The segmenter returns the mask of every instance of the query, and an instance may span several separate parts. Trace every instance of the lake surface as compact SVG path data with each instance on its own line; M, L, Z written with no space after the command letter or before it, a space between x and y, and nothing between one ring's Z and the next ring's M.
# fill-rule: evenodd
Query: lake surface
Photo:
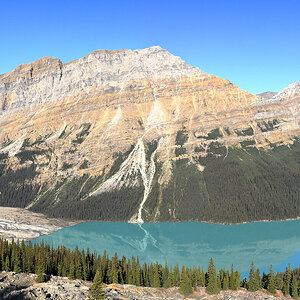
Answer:
M120 258L123 254L128 258L132 256L139 256L141 262L158 261L163 264L167 260L169 265L182 264L189 266L202 266L206 269L211 256L218 268L224 267L230 269L231 264L241 272L247 272L252 261L262 270L268 271L271 263L276 271L283 271L289 262L294 267L300 267L300 219L292 221L268 222L262 222L234 225L221 225L189 222L183 223L153 223L138 224L103 222L95 222L83 223L57 231L47 236L42 236L33 241L38 242L43 240L55 246L62 245L74 249L77 244L80 249L89 247L91 251L95 248L101 255L105 249L111 257L116 251Z

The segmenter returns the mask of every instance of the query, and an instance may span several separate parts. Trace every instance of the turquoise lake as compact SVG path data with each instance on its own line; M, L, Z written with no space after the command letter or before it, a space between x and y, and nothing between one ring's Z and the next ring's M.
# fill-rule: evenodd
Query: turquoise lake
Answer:
M80 249L85 248L95 249L101 255L105 249L111 257L116 251L119 256L125 255L126 257L139 256L141 262L158 261L163 264L166 259L169 265L182 264L189 266L202 266L206 268L212 256L218 268L224 267L229 269L232 263L241 272L247 272L252 261L263 271L268 271L270 264L273 264L275 271L283 271L288 263L293 267L300 267L300 220L293 221L262 222L233 225L220 225L204 223L152 223L138 224L103 222L91 222L78 224L74 226L65 228L49 235L36 238L34 242L44 241L55 246L62 245L74 249L77 244Z

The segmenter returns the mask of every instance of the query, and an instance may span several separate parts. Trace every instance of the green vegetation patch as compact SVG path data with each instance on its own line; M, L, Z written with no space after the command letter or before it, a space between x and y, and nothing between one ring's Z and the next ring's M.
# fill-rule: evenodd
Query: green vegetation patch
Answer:
M115 159L111 167L107 177L110 177L116 173L120 168L121 164L125 161L128 156L132 151L134 149L134 145L130 145L132 146L124 153L120 152L116 152L113 154L113 158Z
M75 165L74 164L70 164L66 162L64 162L62 168L63 171L71 168Z
M206 168L201 173L195 165L187 161L176 161L173 166L173 176L167 187L162 190L161 194L162 200L160 221L171 221L175 219L168 211L175 211L176 220L183 221L189 221L193 220L232 223L268 219L278 219L293 218L300 215L300 149L299 142L295 141L289 148L285 146L276 147L269 151L252 148L246 151L242 149L229 148L226 156L222 152L220 156L210 155L193 159Z
M94 191L103 181L103 177L90 177L86 174L78 178L75 177L56 184L55 188L51 189L44 193L40 200L30 209L36 212L41 212L51 217L66 218L81 220L96 220L119 221L128 221L133 214L137 211L140 202L143 196L143 187L130 187L103 193L93 196L89 196L90 192Z
M39 189L39 185L30 183L38 174L36 171L36 167L33 163L31 166L25 168L21 168L17 170L13 170L7 166L5 162L0 164L0 206L19 207L25 207L34 200L37 194Z
M240 136L251 136L255 133L254 132L252 127L249 127L249 128L241 130L237 130L239 129L234 130L237 135Z
M266 122L266 121L261 122L257 123L257 125L263 133L264 132L273 131L279 123L280 122L276 119L271 120L273 121L270 120Z
M79 169L87 169L89 164L88 160L86 159L84 159L84 160L80 166Z
M250 146L252 146L256 144L254 140L248 140L246 141L240 142L241 147L245 149L246 148Z
M149 161L150 161L152 153L156 150L158 145L158 141L157 140L153 140L150 142L146 143L145 148L146 148L145 152L146 156L146 160Z
M178 156L182 155L186 153L186 149L183 147L184 145L188 140L188 133L184 127L183 129L178 131L177 133L175 142L176 146L178 146L175 150L175 155Z
M72 140L72 143L75 144L80 144L85 140L86 136L88 136L90 132L89 132L91 125L90 123L85 123L80 126L81 130L80 132L76 134L76 139Z
M27 161L34 161L35 157L35 156L42 155L46 154L47 152L47 151L43 149L39 149L37 148L35 149L29 150L25 150L18 152L15 156L19 158L21 164Z
M77 279L94 282L90 288L89 299L106 299L103 284L125 284L145 287L162 288L179 287L178 291L184 296L188 296L199 287L205 287L206 293L211 294L216 294L221 290L229 290L234 291L243 288L253 292L264 289L265 297L260 297L267 299L269 294L276 294L276 290L280 290L284 296L295 299L299 297L298 287L300 268L291 269L290 263L285 271L275 274L271 265L268 274L262 273L251 262L248 278L241 279L241 273L234 269L232 264L231 270L221 269L217 270L211 257L207 271L199 266L187 267L183 264L180 271L179 266L169 266L166 261L163 265L154 261L149 263L141 262L138 257L126 258L123 254L120 258L116 252L111 258L105 249L103 255L97 253L95 248L91 253L90 249L81 249L77 246L73 250L61 245L56 248L44 242L37 243L13 241L9 244L7 240L0 239L1 258L0 271L23 273L35 273L37 283L45 282L51 276L67 277L71 280ZM0 289L0 298L4 300L11 289ZM252 298L252 293L248 293L247 299Z
M220 130L220 128L216 128L212 130L206 135L208 136L199 136L196 138L200 138L208 140L215 140L222 137L223 136Z

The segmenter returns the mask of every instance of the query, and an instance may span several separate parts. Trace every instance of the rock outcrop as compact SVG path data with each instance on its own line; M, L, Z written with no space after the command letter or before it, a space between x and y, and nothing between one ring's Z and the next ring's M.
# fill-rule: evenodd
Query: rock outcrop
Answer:
M299 81L294 83L271 98L259 97L240 89L229 81L206 73L185 63L181 58L174 56L159 46L140 50L96 51L85 57L65 64L56 58L46 57L30 64L21 65L11 72L0 75L0 175L0 205L25 207L57 217L70 217L80 219L151 221L213 220L230 221L227 217L223 220L215 215L206 217L198 214L208 205L206 201L217 203L207 183L206 170L209 156L226 160L232 149L268 151L280 146L291 147L299 135L300 113ZM167 187L174 187L179 162L196 169L187 173L198 172L197 197L201 203L195 215L186 210L189 206L184 204L184 195L177 194L170 197ZM265 215L258 214L250 219L272 218L271 211ZM277 217L293 217L292 212ZM244 216L232 221L244 221ZM86 215L78 213L86 210Z
M0 275L0 299L6 299L17 300L24 299L33 300L38 299L67 300L81 300L88 299L89 289L91 283L80 280L70 280L66 278L51 276L46 283L35 283L35 275L31 274L18 274L10 272L2 272ZM133 300L159 300L166 299L170 300L181 299L200 299L213 300L218 299L231 300L235 299L254 300L278 299L278 295L283 298L282 294L278 293L277 297L266 293L266 291L249 292L244 289L233 291L221 291L216 295L209 295L205 292L205 288L198 288L193 294L188 297L184 297L178 292L178 288L171 288L167 289L161 288L153 288L139 287L131 285L127 285L111 284L104 287L107 299L112 300L120 300L124 299Z

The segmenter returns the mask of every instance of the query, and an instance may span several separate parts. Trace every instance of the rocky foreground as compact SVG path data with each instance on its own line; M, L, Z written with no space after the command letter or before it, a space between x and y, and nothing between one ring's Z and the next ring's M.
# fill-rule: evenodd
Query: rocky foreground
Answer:
M91 283L80 280L71 280L66 278L51 276L47 283L35 283L35 275L31 274L18 274L11 272L2 272L0 275L0 299L14 299L18 300L25 299L42 299L65 300L70 299L75 300L84 299L88 299L89 289ZM133 300L140 300L151 299L155 300L164 299L184 299L184 297L178 292L178 288L171 288L167 289L161 288L151 288L139 287L128 285L111 284L104 287L107 299L116 300L126 299ZM208 299L206 300L221 299L227 300L232 299L242 299L246 300L255 299L259 300L284 298L280 293L275 296L270 295L263 291L259 291L254 293L249 292L244 289L236 291L222 291L215 295L207 295L204 288L197 288L199 289L186 299Z

